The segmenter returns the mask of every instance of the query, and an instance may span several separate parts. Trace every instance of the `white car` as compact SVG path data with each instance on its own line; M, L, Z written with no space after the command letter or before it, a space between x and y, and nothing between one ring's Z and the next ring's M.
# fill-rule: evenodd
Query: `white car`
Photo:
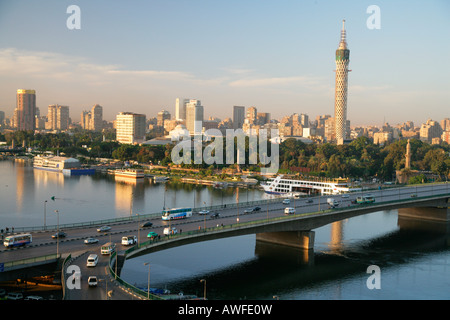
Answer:
M349 198L349 195L348 194L344 194L343 193L342 198Z
M107 226L103 226L97 229L98 232L103 232L111 230L111 227Z
M90 254L87 259L87 267L94 267L96 266L98 262L98 258L97 254Z
M290 204L290 199L284 199L282 203L285 204Z
M95 238L88 238L84 240L85 245L86 244L90 244L97 243L99 240Z
M210 211L206 210L203 210L199 212L199 215L205 215L209 214Z
M88 279L88 283L89 287L96 287L98 282L97 277L95 276L90 276Z

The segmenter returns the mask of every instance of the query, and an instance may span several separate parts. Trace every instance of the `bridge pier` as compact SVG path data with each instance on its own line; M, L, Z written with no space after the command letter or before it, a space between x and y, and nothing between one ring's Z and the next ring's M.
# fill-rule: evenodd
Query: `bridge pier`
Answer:
M260 233L256 234L256 240L268 242L276 244L288 246L298 248L305 250L313 250L314 247L315 233L314 231L285 231L281 232L270 232Z

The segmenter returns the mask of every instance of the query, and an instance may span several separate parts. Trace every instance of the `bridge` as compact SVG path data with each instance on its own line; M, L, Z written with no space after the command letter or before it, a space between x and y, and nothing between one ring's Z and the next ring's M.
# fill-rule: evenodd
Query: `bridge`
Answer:
M84 256L88 253L99 253L99 245L110 240L119 244L122 235L137 234L139 243L131 248L118 246L118 254L103 259L102 263L109 266L109 277L117 278L131 293L138 290L120 280L120 268L127 259L164 249L196 242L256 233L257 240L302 248L306 254L312 253L314 246L314 229L338 221L361 215L379 211L399 209L399 215L421 220L440 221L448 228L444 232L449 233L450 214L449 210L450 186L446 183L440 184L373 190L369 191L376 199L375 203L362 205L353 203L356 197L367 193L350 194L348 199L340 196L318 196L307 198L310 202L300 199L291 199L290 205L283 205L280 199L213 207L207 208L221 214L219 219L211 219L208 215L198 215L199 207L191 218L178 221L162 221L159 213L108 221L97 221L81 224L60 226L68 235L67 239L59 242L59 254L67 255L76 252L78 256ZM56 241L49 240L49 233L55 231L55 226L47 227L48 231L39 227L32 230L20 230L33 233L33 245L15 250L1 250L0 261L14 261L22 259L49 255L55 252ZM164 236L159 240L148 240L146 236L148 231L139 227L143 221L153 221L153 226L150 230L162 234L162 228L176 226L181 233L169 236ZM98 245L88 246L83 243L83 239L91 236L102 238ZM105 224L113 226L109 233L97 233L96 227ZM329 197L337 199L340 205L336 208L331 208L326 204ZM284 215L285 206L296 207L296 214ZM259 205L260 210L245 214L244 209L252 208ZM7 267L0 274L0 281L8 274ZM146 295L141 292L137 294Z

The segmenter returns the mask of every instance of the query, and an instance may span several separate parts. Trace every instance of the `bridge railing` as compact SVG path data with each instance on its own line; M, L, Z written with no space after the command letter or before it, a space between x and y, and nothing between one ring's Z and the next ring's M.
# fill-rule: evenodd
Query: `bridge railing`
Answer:
M141 214L136 214L125 217L98 220L85 222L60 224L58 228L63 229L93 227L108 224L112 224L142 221L155 218L159 218L161 216L161 212L155 212L157 213ZM193 212L197 213L202 210L207 210L212 211L226 209L232 209L245 208L282 202L284 198L280 197L272 199L265 199L245 202L233 203L227 203L216 205L197 207L193 208ZM425 187L442 187L443 189L450 190L449 183L434 183L432 184L428 184L417 186L412 185L396 188L399 192L399 196L411 193L412 188L416 187L416 193L428 193L434 191L426 190L419 190ZM16 227L15 232L28 232L35 231L56 230L58 225L46 225L48 226L22 227ZM394 187L388 187L383 189L371 188L364 189L361 191L355 192L351 194L361 194L390 189ZM312 197L308 196L302 196L294 201L301 201L310 198L324 198L329 197L326 195Z

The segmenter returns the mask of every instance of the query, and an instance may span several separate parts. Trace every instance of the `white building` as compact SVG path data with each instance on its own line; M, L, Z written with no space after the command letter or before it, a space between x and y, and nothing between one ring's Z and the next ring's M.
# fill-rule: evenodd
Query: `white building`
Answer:
M146 116L143 114L137 114L129 112L120 112L116 117L116 139L119 143L128 144L139 144L145 142L146 124Z

